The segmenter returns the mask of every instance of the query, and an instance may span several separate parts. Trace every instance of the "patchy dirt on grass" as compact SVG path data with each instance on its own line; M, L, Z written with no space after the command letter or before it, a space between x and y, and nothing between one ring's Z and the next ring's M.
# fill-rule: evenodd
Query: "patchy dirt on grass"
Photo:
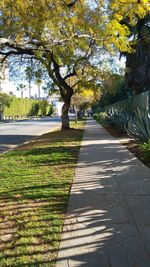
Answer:
M28 150L33 148L37 146L38 145L44 145L57 142L71 142L76 141L76 137L78 140L78 136L83 134L83 130L81 129L76 129L72 128L69 130L63 131L59 131L51 132L44 134L37 138L32 140L27 143L20 146L15 149L18 150Z
M126 132L125 132L120 129L115 128L111 126L105 126L105 129L113 135L114 137L119 138L120 143L121 143L130 151L141 161L148 167L150 168L150 159L146 159L143 154L143 152L140 146L140 143L137 141L129 137Z

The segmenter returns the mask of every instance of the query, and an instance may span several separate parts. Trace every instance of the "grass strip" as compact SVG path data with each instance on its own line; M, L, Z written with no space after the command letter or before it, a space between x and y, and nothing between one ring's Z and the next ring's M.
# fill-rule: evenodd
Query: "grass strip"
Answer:
M79 153L80 144L83 134L83 127L84 123L80 122L75 128L64 132L58 131L45 134L25 145L19 147L15 150L0 156L0 266L6 267L7 266L19 267L28 266L46 266L51 267L55 265L63 222L68 200L70 190Z

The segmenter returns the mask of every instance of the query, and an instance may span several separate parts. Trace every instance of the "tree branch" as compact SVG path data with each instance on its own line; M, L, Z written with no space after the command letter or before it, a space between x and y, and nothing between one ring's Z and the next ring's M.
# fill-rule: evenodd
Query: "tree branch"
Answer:
M59 84L59 88L61 93L61 95L64 101L72 96L73 92L73 91L72 87L69 86L61 75L60 72L60 68L59 64L55 61L53 54L54 53L51 53L51 57L52 63L53 61L55 75Z
M63 1L68 8L70 8L74 6L78 0L75 0L67 4L65 0Z
M78 75L77 74L75 70L73 70L73 72L66 75L63 79L66 80L71 77L74 76Z
M0 59L1 64L2 63L4 63L4 62L9 56L14 55L14 56L17 55L27 55L34 56L34 55L33 51L29 50L18 49L18 52L17 50L15 51L16 50L11 50L7 52L0 51L0 55L4 56Z

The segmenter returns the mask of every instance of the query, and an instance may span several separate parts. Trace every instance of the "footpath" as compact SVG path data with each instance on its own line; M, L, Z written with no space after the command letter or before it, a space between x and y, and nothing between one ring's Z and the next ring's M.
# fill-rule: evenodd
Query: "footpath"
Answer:
M63 230L62 239L56 267L150 267L150 169L145 166L116 139L110 135L107 131L93 120L88 120L86 126L83 140L81 147L79 159L71 192L66 219Z

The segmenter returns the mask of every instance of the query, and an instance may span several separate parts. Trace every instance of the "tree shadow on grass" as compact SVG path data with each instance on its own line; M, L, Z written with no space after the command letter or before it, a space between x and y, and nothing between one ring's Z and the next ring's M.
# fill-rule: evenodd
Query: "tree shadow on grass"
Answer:
M74 182L68 210L68 214L63 233L62 240L66 244L62 248L60 245L60 254L59 259L61 267L66 266L62 262L74 263L78 266L93 267L105 266L120 267L131 267L136 266L149 267L149 258L143 242L140 237L139 232L131 214L131 210L127 204L126 194L146 194L150 189L150 182L147 175L142 177L142 165L138 166L134 157L130 154L126 153L125 149L113 140L108 141L105 137L99 147L95 140L91 145L85 145L82 149L79 167L77 174L78 179ZM60 236L58 235L61 231L63 215L61 218L61 223L58 223L58 218L65 210L68 197L68 193L61 194L60 191L63 183L57 184L54 180L53 185L49 183L42 185L29 185L26 189L24 186L20 187L19 197L25 201L27 209L21 204L20 208L16 209L15 198L10 194L10 213L13 219L22 218L22 222L19 225L18 235L14 236L15 244L13 248L14 254L7 249L7 256L8 260L13 261L13 267L26 266L55 266L55 261L51 256L57 253L58 245ZM136 169L138 169L138 174L134 175ZM26 211L30 205L31 211ZM113 153L113 159L109 156ZM43 222L46 228L43 230ZM23 257L25 260L19 263ZM11 205L13 205L13 209L11 211ZM0 258L0 263L3 259L4 258ZM65 158L67 164L68 159ZM52 186L54 190L51 192ZM8 210L8 202L6 206ZM30 156L33 156L32 151Z
M0 204L0 247L4 253L0 255L0 266L11 266L15 267L26 266L54 266L59 243L64 214L66 210L68 199L68 191L69 193L71 183L70 176L77 161L77 157L79 150L79 145L69 144L71 142L75 140L68 132L68 136L59 140L60 145L55 147L51 144L52 140L44 136L44 139L33 141L33 145L29 144L7 154L2 157L7 160L7 164L11 167L13 160L17 160L19 164L15 175L12 165L13 176L12 178L11 169L6 169L8 176L8 178L5 172L5 182L3 188L1 183ZM49 176L44 174L49 170L45 167L50 167ZM63 146L63 142L67 142L69 146ZM76 140L80 140L80 136L76 136ZM43 165L44 169L40 173L40 169ZM53 143L58 143L58 138ZM78 135L79 132L72 130ZM39 147L36 147L38 142ZM6 181L9 180L8 185Z
M4 155L5 158L10 157L8 158L13 158L15 159L17 155L19 161L19 156L24 157L26 157L26 161L29 161L29 165L31 165L31 167L47 166L51 166L75 164L77 160L77 158L79 151L80 147L79 145L67 146L57 146L59 147L50 146L50 144L48 145L45 146L47 147L40 147L36 148L36 147L25 150L22 150L21 148L15 152L15 151L9 152L11 153L7 156L8 155Z
M76 129L72 128L71 129L64 131L56 131L44 134L35 140L32 141L30 145L36 145L42 143L48 143L53 142L51 143L62 142L72 142L76 141L81 140L81 138L83 134L84 130L80 129Z
M44 188L48 192L45 192L41 186L37 187L31 187L19 190L16 191L18 197L14 197L15 191L12 195L8 192L5 194L7 195L6 199L2 198L0 202L4 204L0 208L0 246L1 250L0 259L0 266L11 266L15 267L24 266L48 266L54 266L60 238L60 234L63 222L63 215L67 208L68 194L52 193L48 191L49 188L47 184ZM53 189L55 190L55 185Z

